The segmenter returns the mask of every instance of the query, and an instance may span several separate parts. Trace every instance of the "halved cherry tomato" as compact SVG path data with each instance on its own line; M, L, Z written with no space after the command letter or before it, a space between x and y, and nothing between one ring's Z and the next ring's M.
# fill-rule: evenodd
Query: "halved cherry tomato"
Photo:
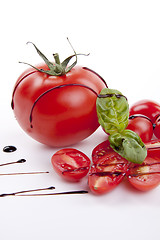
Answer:
M154 123L157 117L160 113L160 105L157 103L153 101L149 100L142 100L140 101L139 101L133 104L130 109L130 115L139 114L145 115L146 116L150 118L153 123Z
M102 142L95 147L92 152L92 160L94 164L96 164L98 160L105 156L105 155L111 153L109 152L113 152L113 150L110 146L110 142L107 140L103 142Z
M145 143L145 145L147 149L147 155L151 157L155 157L160 160L160 139L154 139L156 140L152 140L150 141Z
M71 181L77 181L86 176L89 170L91 162L90 160L85 154L78 150L71 148L65 148L67 149L62 149L58 151L52 156L51 160L54 170L61 176L66 180Z
M127 171L129 163L126 159L123 158L110 147L109 146L109 141L106 141L100 144L93 150L92 157L94 163L91 168L89 172L88 183L90 188L93 193L98 194L103 194L108 192L114 189L123 179Z
M129 118L129 122L127 128L128 129L129 129L135 132L139 135L143 142L147 142L150 141L153 135L153 125L150 119L147 117L143 115L139 114L134 114L136 115L131 115Z
M129 182L137 189L143 191L148 191L156 187L160 184L160 158L154 157L150 155L148 155L144 162L140 165L136 164L131 164L129 169L127 173L127 177Z

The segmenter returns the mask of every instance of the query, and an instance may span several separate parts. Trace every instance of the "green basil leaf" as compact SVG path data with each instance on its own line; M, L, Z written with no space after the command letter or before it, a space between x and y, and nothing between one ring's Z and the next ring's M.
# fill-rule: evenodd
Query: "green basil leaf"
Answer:
M96 101L97 113L99 123L107 133L112 134L116 132L120 132L124 130L127 126L128 124L129 110L129 106L127 100L125 96L123 96L121 92L117 90L106 88L104 88L100 93Z
M112 135L110 135L108 139L109 139L111 147L119 154L126 159L134 163L141 164L145 159L147 155L147 151L145 145L142 141L140 137L134 132L130 130L124 130L124 131L120 133L116 133Z

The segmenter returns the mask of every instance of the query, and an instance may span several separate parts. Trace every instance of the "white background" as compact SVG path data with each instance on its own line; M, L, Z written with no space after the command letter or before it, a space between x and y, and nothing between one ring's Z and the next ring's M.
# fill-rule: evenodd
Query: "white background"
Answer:
M73 184L64 182L53 172L50 160L52 155L57 149L46 147L34 141L23 132L14 118L10 105L13 86L17 78L26 67L17 61L25 61L32 64L42 62L32 45L25 45L29 41L34 42L47 56L51 61L52 53L59 52L61 60L73 53L66 39L67 36L78 53L91 53L88 57L80 56L78 64L92 68L106 79L109 87L118 89L127 97L130 104L145 98L160 102L160 1L136 0L132 1L128 0L103 0L95 1L85 0L77 1L67 0L26 1L10 0L1 2L0 13L1 34L0 41L0 64L1 68L0 83L0 163L15 161L21 158L27 159L26 164L1 167L0 172L41 171L49 171L49 174L17 176L0 176L0 193L17 191L52 186L56 186L57 191L63 191L87 189L87 178L79 183ZM119 187L110 193L103 196L95 196L90 193L86 195L41 197L10 197L0 198L0 236L2 240L17 239L48 239L102 239L143 239L147 240L160 238L159 227L160 201L160 189L158 188L146 193L139 192L130 187L127 182L123 182ZM85 152L90 157L93 148L105 139L104 132L99 129L90 137L74 147ZM14 145L18 148L16 152L8 154L1 151L5 145Z

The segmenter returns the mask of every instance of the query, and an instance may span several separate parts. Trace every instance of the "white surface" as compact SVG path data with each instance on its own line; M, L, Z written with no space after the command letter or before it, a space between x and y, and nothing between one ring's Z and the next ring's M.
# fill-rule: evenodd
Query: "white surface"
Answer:
M43 2L37 1L9 1L2 2L0 18L1 26L0 51L1 74L0 101L1 122L0 127L0 162L16 161L21 158L25 158L27 162L23 164L1 167L0 172L37 171L49 171L49 174L17 176L0 176L0 193L11 192L54 185L57 191L87 189L87 178L79 183L73 184L64 182L53 172L50 160L52 155L57 149L47 147L35 142L22 131L14 118L10 105L13 86L18 76L27 67L17 61L26 61L33 64L41 61L31 45L26 45L26 41L33 41L51 60L53 52L59 52L62 59L73 53L66 39L68 36L77 52L90 53L89 57L79 56L79 64L92 68L105 78L110 88L115 88L123 92L128 98L130 104L141 99L146 98L159 101L160 77L160 1L139 1L109 1L105 0L93 1L47 1ZM160 201L160 187L146 193L141 193L131 187L124 181L120 186L110 193L100 197L92 194L68 196L32 197L10 197L0 198L0 235L2 240L17 239L71 239L95 239L99 238L122 239L143 239L147 240L160 238L159 227ZM90 158L93 147L105 139L104 131L99 130L90 137L74 147L85 152ZM7 154L2 151L3 147L10 144L18 147L16 152Z

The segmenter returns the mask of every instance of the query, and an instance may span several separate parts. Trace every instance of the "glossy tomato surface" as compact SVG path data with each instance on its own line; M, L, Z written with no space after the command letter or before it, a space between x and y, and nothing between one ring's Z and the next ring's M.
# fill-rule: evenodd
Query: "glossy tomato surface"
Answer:
M156 187L160 184L160 158L153 155L150 153L147 157L143 163L144 164L139 165L135 164L131 164L129 169L127 173L127 176L128 180L131 184L133 186L137 189L141 191L148 191Z
M143 142L147 142L150 141L153 135L153 125L151 121L146 117L143 115L132 115L131 117L130 115L129 122L127 128L128 129L129 129L137 133L140 137Z
M99 160L100 159L104 157L111 152L113 152L113 150L110 146L110 142L107 140L105 141L104 141L99 144L93 149L92 154L92 161L95 165Z
M160 139L160 116L158 116L155 122L155 124L154 133L157 138Z
M89 158L82 152L76 149L70 148L65 148L67 149L62 149L58 151L52 156L51 160L54 170L62 177L66 180L71 181L77 181L81 179L86 176L89 170L91 162Z
M145 144L145 145L147 149L147 155L151 157L157 157L155 158L160 160L160 139L154 139L156 140L152 140L146 143Z
M123 158L110 147L109 146L109 141L105 141L97 146L93 151L92 156L93 162L94 162L89 172L88 183L90 188L92 192L99 195L100 194L104 194L111 191L112 190L122 181L127 171L129 163L126 159Z
M98 94L102 88L107 87L101 77L91 70L80 66L76 66L69 72L65 75L59 76L51 76L45 73L40 72L32 68L25 71L18 79L15 85L13 93L12 104L15 116L22 129L34 139L44 144L56 147L68 146L78 142L84 139L93 133L99 126L97 118L96 107L96 93ZM47 65L43 64L36 67L44 70L48 69ZM95 93L86 87L71 85L74 84L78 84L88 86L96 92ZM64 87L57 87L62 86Z
M130 111L130 115L139 114L141 114L146 116L150 118L153 123L154 123L157 117L160 113L160 104L157 103L153 101L149 100L145 99L147 100L142 100L135 103L131 106Z

